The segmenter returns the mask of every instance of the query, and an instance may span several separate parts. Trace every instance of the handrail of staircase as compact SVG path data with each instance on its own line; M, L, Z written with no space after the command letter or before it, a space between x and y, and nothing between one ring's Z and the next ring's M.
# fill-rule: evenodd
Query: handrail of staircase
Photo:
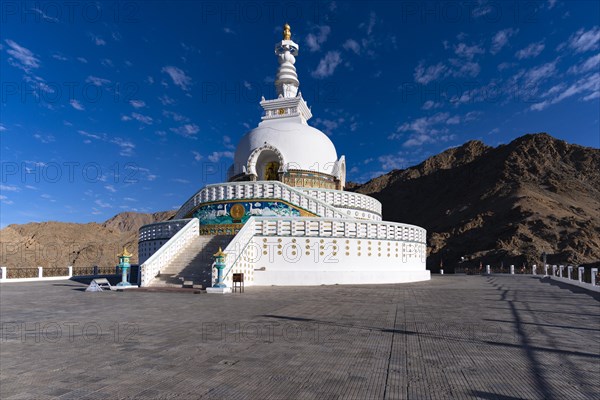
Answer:
M187 246L193 239L199 235L199 220L196 218L192 218L189 222L161 247L149 258L141 265L140 282L140 286L145 286L160 273L161 267L166 266L172 259L178 255L180 250Z
M245 184L249 185L256 184L263 184L265 183L280 187L282 189L288 190L289 192L294 193L300 197L304 197L313 202L332 212L333 216L339 218L348 218L348 216L333 206L313 196L279 181L255 181L246 183L238 182L232 182L206 185L206 186L197 192L186 201L178 211L175 218L181 218L187 214L195 205L195 201L196 197L200 196L203 191L207 191L212 188L219 187L233 186ZM257 196L255 197L247 197L248 199L264 197L262 196ZM228 196L224 196L224 198L219 200L229 200ZM308 211L316 213L316 206L314 210L308 209ZM286 200L295 205L292 201ZM298 204L297 206L304 208ZM325 217L324 215L320 215L321 217Z
M255 217L251 216L246 222L240 231L236 234L234 238L223 251L228 255L225 260L226 265L223 275L223 282L244 253L244 252L251 241L255 234ZM235 254L237 245L241 248L238 254ZM235 259L228 256L235 255ZM214 269L214 261L213 263L213 271Z

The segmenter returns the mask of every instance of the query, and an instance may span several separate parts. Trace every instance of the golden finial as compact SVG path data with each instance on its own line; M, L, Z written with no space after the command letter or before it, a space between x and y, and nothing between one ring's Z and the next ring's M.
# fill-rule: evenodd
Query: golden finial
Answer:
M123 248L123 249L122 253L117 256L120 257L131 257L132 255L133 254L129 253L125 245Z
M283 27L283 40L291 40L291 32L289 24L285 23Z
M223 257L223 258L227 256L227 254L222 251L221 247L219 247L219 249L217 253L213 254L213 257Z

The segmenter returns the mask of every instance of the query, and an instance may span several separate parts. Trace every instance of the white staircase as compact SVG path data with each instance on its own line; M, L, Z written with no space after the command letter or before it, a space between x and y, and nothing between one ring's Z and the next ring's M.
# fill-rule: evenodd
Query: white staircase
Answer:
M217 252L219 247L224 249L230 243L234 236L224 235L199 235L191 240L189 244L171 261L163 268L161 268L160 274L150 282L148 286L153 287L182 287L184 281L192 281L195 287L201 286L204 288L212 286L212 265L214 260L212 255Z

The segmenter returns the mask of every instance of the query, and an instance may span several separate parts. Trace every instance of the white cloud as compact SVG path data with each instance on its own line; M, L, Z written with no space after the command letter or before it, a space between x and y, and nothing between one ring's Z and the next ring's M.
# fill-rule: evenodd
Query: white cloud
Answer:
M144 115L134 112L132 114L131 112L131 117L136 120L143 123L148 125L152 125L153 121L153 119L149 116Z
M472 60L476 54L484 54L485 50L481 47L477 45L468 46L468 45L464 43L460 43L454 46L454 51L457 56L466 58Z
M117 137L113 138L109 142L117 145L121 148L120 149L119 155L130 157L128 156L133 156L135 147L136 147L135 144L130 141Z
M34 134L33 137L38 140L42 143L47 144L55 141L55 137L52 135L48 135Z
M8 59L9 63L14 66L23 70L28 73L32 69L40 67L40 63L38 58L28 49L19 45L15 42L9 39L4 40L10 48L6 52L13 57Z
M593 70L598 70L600 66L600 53L597 54L589 58L582 64L575 65L568 69L568 73L584 73Z
M515 55L519 60L536 57L544 50L545 46L543 42L542 40L542 42L532 43L526 47L516 52Z
M117 191L114 187L113 185L105 185L104 188L109 191L113 193L117 192Z
M235 34L235 30L234 32L231 28L225 27L224 26L223 30L225 33L230 34Z
M166 117L172 118L174 121L179 122L189 122L189 118L182 115L178 113L171 111L167 110L163 110L163 115Z
M218 162L223 158L229 158L233 159L234 155L234 153L230 151L225 151L221 152L214 152L208 156L209 161L214 162Z
M93 202L100 207L103 208L108 208L113 207L108 203L101 201L103 200L98 199Z
M79 100L73 99L70 101L70 105L75 109L81 111L85 110L85 107L78 101Z
M553 9L557 2L557 0L548 0L548 4L547 5L548 9Z
M330 27L326 25L321 26L317 26L312 29L316 32L312 33L312 32L307 35L305 41L308 47L311 52L320 51L321 45L326 42L327 38L331 31Z
M416 82L426 85L430 82L436 80L441 77L447 72L448 68L441 63L435 65L424 67L424 63L422 60L415 69L414 76Z
M203 159L203 157L200 153L196 151L192 151L193 156L194 154L194 159L195 161L199 161Z
M161 71L168 74L171 78L174 84L180 87L183 91L188 91L191 83L191 78L186 75L184 71L176 67L172 66L163 67Z
M86 58L82 57L77 57L77 60L81 62L82 63L83 63L87 64L88 62Z
M2 124L0 124L0 133L1 131L5 131L8 129Z
M43 20L48 21L54 23L59 22L58 18L49 16L42 10L38 8L33 8L30 10L41 16Z
M60 61L67 61L68 59L68 58L60 54L53 54L52 57L53 58Z
M185 124L185 125L175 128L170 128L171 131L185 137L191 138L195 138L195 135L199 132L200 128L195 124Z
M339 51L329 51L320 61L316 69L310 74L314 77L320 79L333 75L334 72L337 66L341 63L342 59Z
M167 95L162 95L164 96L160 96L159 99L163 105L171 105L175 103L175 100Z
M355 54L359 55L360 53L360 44L356 41L353 39L349 39L343 44L343 48L346 50L350 50L354 52Z
M146 103L142 100L130 100L130 103L133 107L137 109L142 108L146 106Z
M576 33L571 36L568 42L569 47L573 49L576 53L587 52L585 51L595 50L599 48L600 38L600 27L597 26L587 31L583 29L579 29Z
M109 84L111 81L107 79L101 78L94 76L88 76L85 81L99 87L104 85L105 84Z
M106 45L106 41L102 38L99 36L95 36L97 35L90 34L90 36L93 42L98 46L102 46Z
M585 77L572 84L568 88L558 87L555 91L553 86L545 95L546 96L552 95L553 97L538 103L532 105L529 109L536 111L540 111L550 106L578 94L586 94L581 100L588 101L597 98L600 94L600 73L594 73L593 75Z
M492 43L490 51L493 54L497 54L504 46L508 44L510 38L518 33L518 29L509 28L500 31L496 33L492 39Z
M421 108L424 110L426 110L438 108L442 106L442 103L431 101L433 100L429 100L425 102Z
M456 116L451 117L446 120L446 124L452 125L459 124L460 122L460 118L457 114Z
M6 185L0 184L0 191L4 191L17 192L21 190L19 187L12 185Z
M190 182L190 181L185 179L179 178L175 178L171 180L174 182L184 184L189 184Z

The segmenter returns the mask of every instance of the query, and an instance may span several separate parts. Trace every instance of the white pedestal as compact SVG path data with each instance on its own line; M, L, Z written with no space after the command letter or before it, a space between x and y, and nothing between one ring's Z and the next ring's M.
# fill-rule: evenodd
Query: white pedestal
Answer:
M444 270L442 268L440 271L440 275L443 275L444 274Z
M231 289L230 287L220 288L211 287L206 289L206 292L210 294L220 294L231 293Z

